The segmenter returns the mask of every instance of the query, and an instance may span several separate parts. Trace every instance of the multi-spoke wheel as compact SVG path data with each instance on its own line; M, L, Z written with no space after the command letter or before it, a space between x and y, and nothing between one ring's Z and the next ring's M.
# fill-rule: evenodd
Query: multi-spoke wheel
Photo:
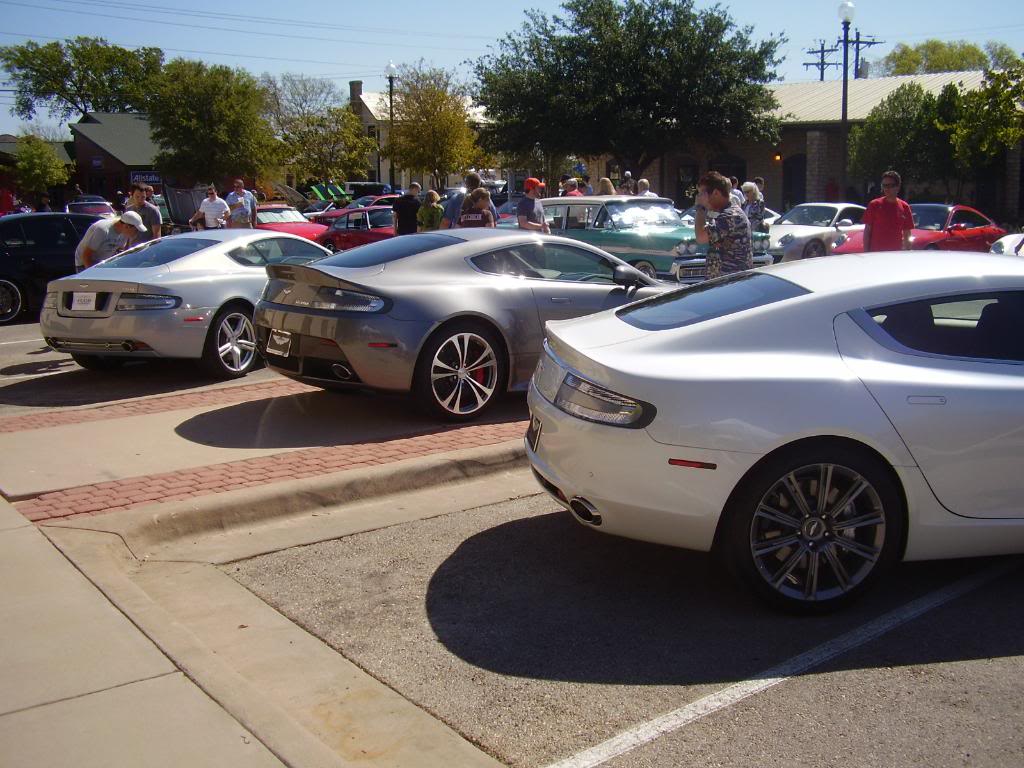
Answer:
M725 553L731 567L751 586L778 605L797 610L828 610L856 596L899 556L904 523L900 501L889 471L876 457L840 446L822 446L820 451L803 452L769 462L741 490L728 512Z
M825 255L825 247L823 241L816 239L811 239L805 246L802 258L808 259L821 257Z
M634 262L633 266L645 275L653 279L657 279L657 273L655 268L651 262L644 260Z
M501 395L506 379L506 365L501 348L493 332L479 325L468 323L458 323L443 328L428 340L419 358L414 383L416 395L421 405L432 414L448 420L463 421L477 418Z
M245 376L255 365L257 357L254 329L251 320L251 310L240 304L233 304L221 309L214 318L208 333L202 359L203 366L209 374L218 378L230 379Z
M17 284L10 280L0 278L0 324L8 323L18 318L24 309L24 299L21 290Z

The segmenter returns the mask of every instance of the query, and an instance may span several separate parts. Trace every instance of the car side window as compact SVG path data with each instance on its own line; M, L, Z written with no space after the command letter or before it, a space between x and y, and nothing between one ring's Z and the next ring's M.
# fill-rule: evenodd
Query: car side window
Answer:
M614 267L612 263L594 253L578 248L552 243L546 243L539 247L543 254L543 268L548 278L563 281L605 283L614 285Z
M244 266L258 267L262 267L266 265L266 260L263 254L254 247L254 244L249 244L231 251L227 254L231 259Z
M588 205L569 205L566 216L565 225L565 229L586 229L593 218L598 206Z
M77 240L75 233L62 217L47 216L36 218L29 218L20 222L24 233L26 245L49 249L66 249L74 245Z
M594 224L594 229L604 229L609 227L610 215L606 207L602 207L595 219Z
M280 238L273 241L277 244L280 255L280 261L272 261L268 255L268 263L305 264L324 257L324 252L312 244L292 239Z
M837 222L846 219L850 220L855 225L861 224L864 212L864 211L858 208L851 207L843 210L838 217Z
M394 220L393 210L378 210L369 212L369 224L371 228L383 228L393 226Z
M253 248L262 258L264 264L278 264L283 262L285 257L282 245L285 240L282 238L269 238L252 243L249 247Z
M353 229L364 230L368 228L367 226L365 213L359 213L348 216L347 229Z
M543 255L537 253L539 247L533 244L506 248L479 255L471 259L472 263L480 270L489 274L520 277L541 278L545 276L535 268L543 259Z
M545 219L549 226L553 230L558 230L562 229L565 220L567 205L552 205L544 207Z
M872 318L886 334L904 346L917 351L946 356L1024 362L1024 336L1018 330L1024 326L1024 292L1017 291L936 298L878 308L869 311Z
M988 220L973 211L965 209L959 209L954 212L950 225L964 224L969 228L988 226Z
M0 241L5 246L9 248L23 248L26 244L25 237L18 222L8 222L0 226Z

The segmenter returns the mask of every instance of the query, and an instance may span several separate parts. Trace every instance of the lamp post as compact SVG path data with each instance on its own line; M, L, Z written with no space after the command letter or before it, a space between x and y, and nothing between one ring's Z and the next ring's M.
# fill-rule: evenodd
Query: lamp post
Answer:
M397 73L397 68L390 59L385 69L386 76L388 81L389 107L389 135L388 139L389 159L389 183L393 191L395 187L394 164L395 157L391 151L393 146L394 110L393 99L394 87L394 83Z
M855 6L851 0L843 0L838 9L838 14L842 23L843 35L843 63L841 119L841 174L840 197L845 199L847 184L848 147L848 55L850 26L855 14Z

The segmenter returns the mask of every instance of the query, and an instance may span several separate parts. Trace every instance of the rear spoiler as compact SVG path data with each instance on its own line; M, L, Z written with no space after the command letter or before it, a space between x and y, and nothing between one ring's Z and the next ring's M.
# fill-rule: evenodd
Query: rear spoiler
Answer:
M333 276L312 266L284 264L268 265L265 268L270 279L275 279L321 286L325 286L360 292L374 293L368 286L344 280Z

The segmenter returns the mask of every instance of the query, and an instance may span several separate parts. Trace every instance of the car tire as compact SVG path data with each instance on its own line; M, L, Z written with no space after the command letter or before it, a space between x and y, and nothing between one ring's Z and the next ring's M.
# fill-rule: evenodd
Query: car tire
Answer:
M127 362L125 358L76 353L71 353L71 358L81 367L87 370L94 371L112 371L120 368Z
M429 337L421 351L414 374L413 393L420 407L431 416L450 421L463 422L478 418L500 398L506 385L507 377L507 365L502 344L494 331L480 323L469 321L460 321L444 326Z
M862 594L900 559L906 522L901 495L891 468L874 453L830 441L816 441L770 458L743 481L732 496L725 512L719 550L727 567L739 581L774 606L795 613L822 613L839 608Z
M6 279L0 279L0 325L12 322L18 318L25 309L24 295L20 287L13 281Z
M632 264L636 269L652 279L657 279L657 273L655 268L651 262L645 260L641 260Z
M337 252L337 249L333 242L328 240L322 245L328 250L333 253Z
M816 239L812 239L805 245L802 256L803 259L808 259L821 257L825 255L826 250L823 241Z
M201 363L202 367L208 375L221 379L233 379L243 377L256 366L258 359L255 330L252 324L252 309L241 303L232 303L219 310L210 326L205 343Z

